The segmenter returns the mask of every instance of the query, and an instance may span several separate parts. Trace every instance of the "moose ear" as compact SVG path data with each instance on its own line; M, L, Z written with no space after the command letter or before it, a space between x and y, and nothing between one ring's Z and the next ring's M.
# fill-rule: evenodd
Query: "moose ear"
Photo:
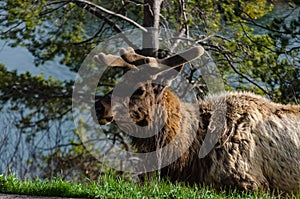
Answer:
M194 47L188 50L170 57L163 59L159 61L160 63L167 66L171 68L174 68L178 66L182 65L195 59L199 57L204 54L204 48L200 46L196 46L198 47Z

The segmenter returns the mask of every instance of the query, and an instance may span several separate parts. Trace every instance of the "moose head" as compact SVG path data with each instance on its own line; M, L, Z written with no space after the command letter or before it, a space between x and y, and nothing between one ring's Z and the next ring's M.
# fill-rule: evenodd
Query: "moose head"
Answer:
M178 100L168 88L172 80L173 80L179 75L183 68L184 64L199 57L204 53L204 48L197 46L186 51L163 59L157 59L153 57L149 57L138 54L132 48L122 49L120 51L121 56L100 53L94 57L96 61L102 65L106 65L110 67L118 67L130 72L126 73L120 83L115 88L115 89L97 100L95 106L97 118L100 124L106 124L118 120L124 127L127 124L134 124L142 127L149 126L157 126L159 122L163 123L167 118L165 111L165 103ZM154 115L160 119L160 121L154 121ZM115 100L114 103L112 101L113 96ZM172 100L167 100L168 98L172 98Z

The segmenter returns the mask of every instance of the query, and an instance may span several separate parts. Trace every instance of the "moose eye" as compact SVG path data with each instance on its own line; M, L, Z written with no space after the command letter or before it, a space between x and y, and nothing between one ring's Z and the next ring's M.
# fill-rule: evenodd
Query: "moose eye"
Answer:
M137 89L133 94L133 96L141 96L145 93L145 89L141 87Z

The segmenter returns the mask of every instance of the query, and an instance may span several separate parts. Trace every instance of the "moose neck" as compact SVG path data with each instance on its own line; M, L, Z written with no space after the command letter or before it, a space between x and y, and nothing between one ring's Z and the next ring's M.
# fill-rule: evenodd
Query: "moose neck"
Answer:
M143 153L155 151L159 148L166 146L176 138L176 144L173 143L173 149L175 153L179 153L177 151L183 145L189 144L182 141L187 142L188 137L194 138L190 132L190 131L194 130L191 124L197 125L199 121L193 121L197 117L193 117L195 111L194 111L192 106L188 104L182 103L180 101L175 94L171 92L167 87L162 94L163 95L160 103L163 108L165 112L165 119L164 124L160 131L153 136L148 138L139 138L133 137L132 142L133 146L140 152ZM179 148L178 145L182 145ZM161 117L157 119L162 119Z

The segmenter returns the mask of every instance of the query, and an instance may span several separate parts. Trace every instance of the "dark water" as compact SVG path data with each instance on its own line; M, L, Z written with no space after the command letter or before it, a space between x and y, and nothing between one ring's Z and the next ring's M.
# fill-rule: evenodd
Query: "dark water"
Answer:
M6 41L0 40L0 63L5 64L6 67L10 70L16 70L20 73L23 73L28 71L35 75L40 75L38 74L44 73L45 77L53 76L55 78L53 79L65 80L69 80L74 79L76 74L73 72L69 71L69 69L63 65L60 64L58 60L50 61L46 62L44 65L37 67L34 64L34 58L31 54L26 48L22 47L20 47L12 48L8 46Z

